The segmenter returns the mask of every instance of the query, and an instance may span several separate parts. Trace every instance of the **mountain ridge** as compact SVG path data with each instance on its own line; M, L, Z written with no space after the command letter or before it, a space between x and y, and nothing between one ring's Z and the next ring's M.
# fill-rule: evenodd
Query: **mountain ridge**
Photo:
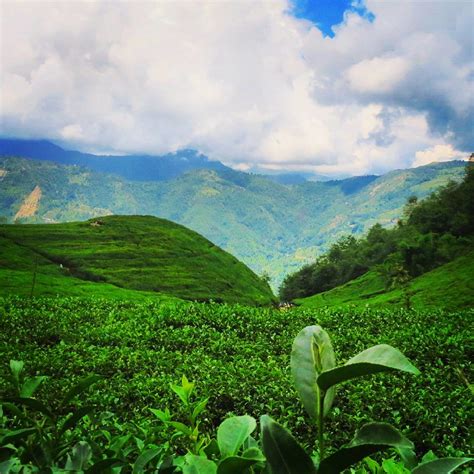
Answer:
M348 234L361 235L377 222L385 226L394 225L401 214L407 198L415 193L420 199L451 179L460 180L464 172L465 162L446 162L407 170L395 171L376 177L362 177L326 182L307 182L289 185L277 183L261 175L252 175L230 169L218 170L191 170L169 181L129 181L114 175L95 172L83 167L62 165L51 162L0 156L0 168L3 172L0 190L0 214L5 222L11 222L26 196L38 185L43 192L37 213L29 222L63 222L88 219L95 216L110 214L148 214L170 219L196 231L239 258L259 274L268 273L277 285L284 275L311 261L342 235Z
M176 177L189 170L202 168L209 169L226 169L227 167L221 162L212 160L195 150L185 149L163 155L134 154L130 155L97 155L71 150L67 150L47 140L24 140L1 138L0 143L0 156L17 156L36 160L51 161L59 164L84 166L94 171L113 174L129 180L144 181L165 181Z

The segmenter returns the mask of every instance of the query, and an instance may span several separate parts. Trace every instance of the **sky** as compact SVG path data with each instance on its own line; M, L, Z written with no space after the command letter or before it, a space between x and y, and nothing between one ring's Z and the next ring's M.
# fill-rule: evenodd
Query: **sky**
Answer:
M216 0L120 1L84 0L28 1L0 0L0 135L27 138L47 138L68 148L98 153L137 153L160 154L192 147L237 169L293 170L333 175L361 175L467 157L474 148L474 119L473 88L474 70L473 35L474 5L471 1L345 0Z

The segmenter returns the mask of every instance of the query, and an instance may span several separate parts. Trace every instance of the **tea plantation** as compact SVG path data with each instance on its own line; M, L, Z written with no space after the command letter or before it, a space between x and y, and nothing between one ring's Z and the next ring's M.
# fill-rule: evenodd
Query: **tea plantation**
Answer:
M150 216L106 216L84 222L35 225L0 225L0 295L21 294L79 296L84 294L139 299L144 296L166 298L172 297L194 301L217 301L250 305L270 305L275 299L268 284L237 259L197 233L171 221Z
M285 311L230 305L147 300L134 302L87 298L35 298L5 297L0 300L0 396L14 396L12 384L7 383L10 359L24 360L27 375L44 375L48 377L34 396L59 413L70 408L60 407L58 402L81 377L96 373L102 378L77 400L78 406L95 405L95 418L88 416L78 423L81 430L93 426L117 435L131 434L131 422L137 431L156 430L157 439L166 442L170 434L148 409L171 410L178 418L184 416L178 398L170 388L170 383L179 383L183 375L195 382L198 395L209 399L200 429L212 432L226 416L247 414L256 417L267 414L289 427L310 454L315 447L316 431L305 414L292 383L289 366L292 340L302 328L318 323L330 334L339 364L371 345L385 343L400 349L421 372L419 376L404 374L382 374L346 384L338 390L333 410L327 421L327 433L334 448L348 441L357 428L370 420L390 422L414 442L417 452L423 454L432 449L438 456L460 456L468 453L470 444L469 421L472 416L472 394L467 380L474 380L470 363L473 358L472 325L474 310L468 309L456 312L389 310L337 310L296 308Z

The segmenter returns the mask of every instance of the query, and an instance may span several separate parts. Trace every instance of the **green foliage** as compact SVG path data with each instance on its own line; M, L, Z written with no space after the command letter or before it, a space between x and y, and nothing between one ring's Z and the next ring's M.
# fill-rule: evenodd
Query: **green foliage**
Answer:
M474 271L474 254L472 252L409 281L392 289L386 287L386 279L381 274L380 270L370 271L360 277L332 290L306 298L296 300L296 303L308 308L368 308L394 308L401 307L407 309L407 296L409 300L409 307L421 310L434 310L443 309L454 310L474 307L474 282L472 278Z
M400 432L390 425L385 423L368 423L361 428L350 443L344 446L330 456L322 460L319 466L319 472L322 474L336 474L341 472L372 454L392 448L399 450L413 450L413 443L403 436Z
M304 410L296 400L296 392L291 383L289 355L293 338L302 327L319 323L330 333L337 360L347 361L355 354L379 342L398 347L423 374L418 377L381 375L370 382L362 380L356 385L351 381L339 387L331 415L325 418L326 433L337 447L347 441L345 433L353 433L362 424L376 420L381 420L400 427L423 453L431 449L444 456L459 457L469 452L469 414L465 402L472 395L465 380L474 381L470 363L471 309L456 312L387 310L376 311L291 309L286 311L212 304L195 304L146 301L140 302L69 298L0 299L0 351L4 360L26 360L29 364L22 370L25 377L48 376L48 390L41 385L35 392L49 407L64 398L71 385L93 373L104 377L89 392L87 405L100 405L105 412L115 412L121 419L105 419L112 437L115 421L133 433L137 432L136 424L148 423L157 433L174 433L174 428L158 420L148 408L164 411L169 406L171 419L188 425L189 412L179 401L179 396L170 390L170 385L187 373L199 382L199 393L193 390L191 404L208 397L205 415L200 417L199 432L205 434L216 429L228 413L245 413L257 419L263 413L267 413L280 423L288 427L311 453L317 429L304 423ZM0 364L0 396L14 396L7 390L10 371ZM176 443L182 443L187 437L176 437Z
M10 457L7 472L16 464L20 463L26 466L32 465L41 470L63 463L66 471L83 471L88 464L91 457L91 449L88 443L77 441L77 435L72 434L80 420L90 413L94 407L88 406L83 406L72 411L70 404L75 397L81 395L92 385L100 379L92 374L71 387L56 409L50 409L41 401L32 397L46 377L37 377L31 378L22 376L23 366L23 361L10 360L11 377L16 394L12 397L6 397L0 400L0 405L7 412L12 414L13 426L4 428L0 432L0 452Z
M279 184L265 177L232 171L195 170L167 182L139 182L127 181L116 176L99 173L77 166L62 166L50 162L0 157L0 168L7 170L0 188L0 215L8 216L10 223L25 197L38 185L43 189L38 214L27 221L42 223L77 221L112 213L117 215L142 214L159 216L179 223L198 232L238 258L260 275L267 271L277 288L285 274L298 270L302 264L311 262L340 237L349 233L360 236L378 221L384 226L393 226L402 214L404 204L407 198L415 193L420 199L449 181L462 179L464 164L460 162L439 163L408 170L395 171L379 177L359 177L325 183L310 182L294 185Z
M236 455L243 444L256 428L256 424L255 419L249 416L240 416L231 418L223 422L219 427L217 433L217 441L221 455L225 457Z
M328 252L317 259L313 264L305 266L299 271L286 277L280 289L280 299L287 301L325 292L344 284L359 277L368 271L377 269L385 279L385 286L389 289L399 287L404 289L405 307L411 307L411 296L405 287L411 278L421 275L471 250L474 236L474 209L472 203L474 199L474 173L469 162L463 182L457 183L453 182L420 202L413 196L409 198L404 211L404 219L399 221L399 225L392 229L384 229L379 223L372 227L364 238L357 239L351 235L341 238L329 248Z
M393 448L414 468L409 472L427 474L431 473L448 474L458 467L473 460L469 458L434 459L431 454L418 463L413 452L413 444L393 427L385 423L367 423L358 431L352 441L329 456L324 456L323 443L323 402L318 407L319 454L315 461L310 457L287 429L266 415L261 417L261 452L257 441L250 436L256 428L255 419L249 416L232 417L224 421L217 429L217 441L206 436L199 440L199 419L207 400L191 401L195 386L183 376L181 385L170 385L188 413L190 426L172 421L169 411L152 410L160 420L174 428L178 436L187 435L190 447L185 455L176 454L170 444L175 436L159 444L149 443L148 438L156 433L147 425L137 427L141 435L132 437L130 433L112 436L108 431L90 424L86 430L79 431L76 425L92 410L83 408L62 420L36 398L7 398L0 401L0 469L7 474L11 472L109 472L138 474L151 470L155 472L210 474L269 473L278 474L337 474L377 452ZM376 365L385 369L417 372L398 350L392 348L376 346L361 353L345 365L354 372L348 379L368 373L359 373L355 360ZM306 328L296 338L314 338L314 344L306 347L317 367L314 375L319 389L316 399L324 400L326 388L321 380L326 372L323 368L322 355L321 340L331 342L324 330L315 326ZM65 408L76 396L80 396L99 379L96 375L90 375L67 390L58 410ZM11 377L14 387L21 393L29 379L22 378L23 362L11 360L10 365ZM383 467L386 472L403 472L397 463L388 464L384 460ZM367 463L372 471L380 466L368 458ZM296 371L295 378L308 376L305 372ZM301 358L301 346L292 358ZM3 416L3 406L11 416ZM319 356L314 356L314 352L321 352ZM297 367L294 359L291 366ZM78 435L85 439L77 440ZM100 440L103 434L106 440Z
M36 266L38 261L38 272L49 284L49 274L63 285L64 294L69 295L68 286L72 286L74 294L76 280L91 281L131 290L158 292L162 295L194 300L212 300L263 305L273 302L273 296L268 285L242 263L193 231L165 220L146 216L108 216L94 221L51 225L8 225L0 227L0 237L7 245L0 253L5 269L0 270L0 278L5 270L8 278L18 270L23 277L16 288L9 285L5 291L22 294L30 290L33 278L37 279L35 295L45 290L41 279L36 277ZM94 287L89 285L89 291L94 291ZM74 278L73 283L67 278Z
M312 460L306 453L289 431L269 417L264 415L261 420L262 432L262 442L263 450L270 466L271 472L275 474L316 474L316 469Z
M449 233L455 236L466 236L474 234L474 206L473 202L474 190L474 165L471 161L467 163L464 180L460 183L451 182L445 187L431 195L412 209L408 218L408 224L412 225L423 234L434 233L440 234Z
M317 381L319 376L324 372L331 370L335 367L335 357L333 348L328 335L320 326L308 326L302 330L294 340L292 348L291 359L291 368L295 386L306 410L310 417L317 421L320 416L326 415L331 408L334 396L334 389L326 390L323 393Z
M335 356L329 336L320 326L309 326L302 330L295 339L293 345L291 365L293 377L301 399L309 415L318 425L319 473L338 473L367 456L389 446L404 449L413 449L413 445L389 425L377 423L367 424L362 427L350 444L342 448L331 456L325 458L324 433L324 418L328 413L335 397L334 386L358 377L385 371L396 370L418 374L419 372L400 351L388 345L380 345L374 346L358 354L341 367L335 367Z
M191 382L183 374L181 386L173 384L171 384L172 391L179 396L185 410L185 423L174 419L168 409L164 411L156 409L149 409L160 421L174 429L174 434L172 439L179 437L185 437L191 445L191 452L198 456L209 441L208 437L202 434L200 430L200 422L199 418L208 403L208 398L204 398L194 401L193 396L195 384Z
M335 368L327 369L317 377L317 383L321 390L327 391L335 385L360 376L369 375L390 370L397 370L418 375L419 371L414 367L400 351L386 344L380 344L365 350L353 357L342 366Z

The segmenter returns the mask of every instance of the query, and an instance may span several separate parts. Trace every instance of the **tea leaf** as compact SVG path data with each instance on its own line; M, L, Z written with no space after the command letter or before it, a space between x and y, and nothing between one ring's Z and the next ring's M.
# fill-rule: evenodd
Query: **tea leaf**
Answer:
M187 454L185 458L186 463L183 467L183 474L217 474L217 466L214 462L202 457L190 454Z
M63 406L70 402L74 397L84 392L88 388L95 383L101 379L101 377L97 375L91 375L86 377L81 380L74 386L69 390L63 400L62 404Z
M330 370L326 370L318 376L317 383L322 390L327 390L335 385L360 376L373 374L385 371L398 370L418 375L420 372L400 351L386 344L374 346L358 354L352 358L343 366L335 368Z
M262 445L265 456L273 474L316 474L316 469L311 459L287 429L280 425L268 416L265 415L261 417L262 437Z
M383 423L370 423L365 425L358 431L353 439L348 445L343 447L320 463L319 470L319 474L336 474L376 452L384 450L391 447L396 448L413 449L413 444L397 430L389 424Z
M219 427L217 433L217 440L222 457L232 456L236 454L245 441L256 428L256 422L254 418L246 415L242 416L237 416L224 420Z
M0 438L0 444L2 445L6 445L22 439L36 432L36 428L23 428L25 429L20 429L16 430L8 431Z
M202 412L205 408L207 404L209 399L207 398L205 398L198 402L195 407L192 414L192 419L193 423L195 422L197 418Z
M116 458L108 458L97 462L85 471L86 474L100 474L108 471L107 470L107 469L115 465L119 464L123 464L125 463L121 460Z
M321 395L320 388L317 383L317 379L320 374L335 367L335 357L332 345L328 334L319 326L308 326L301 331L294 340L292 348L291 359L291 370L297 391L302 402L307 412L312 419L317 420L319 411L318 400ZM334 388L325 394L324 403L324 414L327 414L331 407L335 393Z
M10 367L12 375L15 380L18 384L20 376L24 366L24 361L10 360Z
M448 474L454 471L458 467L466 463L474 460L473 458L443 458L430 461L426 462L419 465L412 470L412 474Z
M77 471L85 469L91 458L92 454L91 448L87 442L81 441L74 446L72 453L68 458L66 464L66 470L73 470Z
M33 398L11 397L13 398L7 398L0 401L0 403L6 402L7 403L12 403L22 405L27 407L35 411L37 411L43 414L52 420L54 417L53 413L40 401Z
M38 376L26 379L21 388L20 395L20 397L27 398L28 398L32 397L34 393L45 379L48 378L45 376Z
M71 429L75 427L76 423L93 410L95 408L92 406L84 406L79 409L72 414L64 423L60 431L61 434L65 432L69 429Z
M132 474L138 474L144 472L144 469L147 464L159 455L162 450L161 448L152 448L145 451L139 455L134 464Z
M264 462L265 458L263 454L260 449L256 447L252 447L247 449L243 452L242 457L253 460L258 461Z
M150 411L161 421L165 423L171 420L171 414L167 408L163 412L162 410L149 408Z
M250 459L238 456L231 456L224 459L219 465L217 470L217 474L240 474L247 471L246 470L250 467L258 462L258 460Z

